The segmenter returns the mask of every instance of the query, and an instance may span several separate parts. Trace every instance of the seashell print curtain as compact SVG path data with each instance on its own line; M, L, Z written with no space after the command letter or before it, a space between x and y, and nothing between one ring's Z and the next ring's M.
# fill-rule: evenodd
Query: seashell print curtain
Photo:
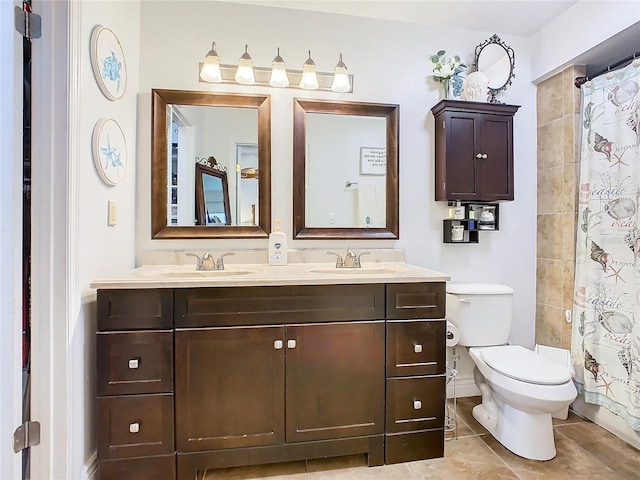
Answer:
M600 405L624 418L634 430L640 430L640 240L638 204L640 197L640 61L636 60L633 64L610 74L600 76L582 86L582 94L579 199L572 336L572 351L579 391L587 402Z

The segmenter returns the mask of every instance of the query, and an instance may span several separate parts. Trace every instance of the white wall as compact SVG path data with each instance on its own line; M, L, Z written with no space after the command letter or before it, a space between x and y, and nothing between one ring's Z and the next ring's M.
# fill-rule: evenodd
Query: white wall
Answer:
M135 225L136 120L140 1L101 1L82 3L79 16L80 28L79 79L70 79L79 81L80 97L79 105L71 104L70 109L78 116L71 119L79 124L77 151L72 150L70 155L77 155L77 171L71 173L75 178L71 185L75 190L77 204L71 204L69 209L77 211L78 250L70 261L77 265L77 292L71 294L80 302L77 317L70 319L68 344L69 372L69 424L67 433L68 463L67 478L79 479L91 474L96 448L94 423L95 387L96 370L95 363L95 334L96 322L95 291L89 289L90 281L134 266ZM119 101L110 101L101 92L95 80L91 66L89 49L91 32L97 24L109 27L120 40L125 55L128 79L125 95ZM108 186L100 179L94 166L91 144L93 128L97 121L105 117L113 118L118 122L126 138L128 162L124 178L115 186ZM117 203L117 225L107 227L107 203L110 199Z
M636 0L582 0L568 9L531 37L531 79L537 83L561 71L565 68L575 63L575 59L618 33L640 21L640 2Z
M535 288L535 223L536 185L535 88L530 82L528 41L520 37L500 36L516 53L516 79L501 100L522 106L515 118L515 201L503 204L500 212L501 230L484 234L479 245L446 245L442 243L442 219L446 214L446 205L434 202L434 125L430 108L441 99L441 86L430 79L433 67L427 56L443 48L452 54L459 54L471 64L475 47L495 32L444 29L378 20L265 7L208 2L144 1L141 12L138 143L136 250L137 259L144 251L168 249L221 250L243 248L266 248L266 240L150 240L150 89L163 88L243 93L266 93L272 96L272 218L283 218L283 230L290 235L292 220L292 122L294 97L400 104L400 241L289 241L290 248L386 248L391 247L404 248L409 262L449 273L454 281L481 281L500 282L513 286L516 291L514 341L526 345L533 343ZM199 83L197 69L213 40L223 63L236 63L247 42L255 66L269 66L278 46L289 68L300 69L309 48L320 71L332 71L340 52L354 77L354 94L348 94Z

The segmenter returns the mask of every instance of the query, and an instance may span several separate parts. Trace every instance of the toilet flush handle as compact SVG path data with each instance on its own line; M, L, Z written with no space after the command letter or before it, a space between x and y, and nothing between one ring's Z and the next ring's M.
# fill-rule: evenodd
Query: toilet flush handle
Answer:
M464 298L460 298L459 301L461 303L471 303L471 299L470 297L466 297Z

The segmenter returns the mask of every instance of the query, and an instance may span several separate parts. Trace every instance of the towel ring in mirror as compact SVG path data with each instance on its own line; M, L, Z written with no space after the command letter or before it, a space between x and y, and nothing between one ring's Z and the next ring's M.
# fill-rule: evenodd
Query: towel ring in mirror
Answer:
M498 35L494 34L487 40L478 45L475 50L475 64L476 70L482 72L487 78L489 82L488 87L488 102L493 103L500 103L497 99L497 95L511 85L514 77L515 57L513 49L502 41Z

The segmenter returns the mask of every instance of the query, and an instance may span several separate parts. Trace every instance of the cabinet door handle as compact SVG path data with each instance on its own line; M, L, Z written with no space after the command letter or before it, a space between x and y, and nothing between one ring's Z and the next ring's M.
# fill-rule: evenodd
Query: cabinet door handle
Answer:
M288 340L287 345L288 348L291 349L295 349L296 347L296 340Z
M139 432L140 430L140 423L138 422L134 422L129 425L129 432L134 434Z
M139 367L140 359L138 358L132 358L134 359L129 359L128 364L128 368L131 369L138 369Z
M418 344L414 345L414 352L417 353L422 353L423 349L422 345Z
M416 410L420 410L422 406L422 404L420 400L414 400L413 403L413 408Z
M283 341L281 340L275 340L274 343L274 349L278 350L283 348Z

